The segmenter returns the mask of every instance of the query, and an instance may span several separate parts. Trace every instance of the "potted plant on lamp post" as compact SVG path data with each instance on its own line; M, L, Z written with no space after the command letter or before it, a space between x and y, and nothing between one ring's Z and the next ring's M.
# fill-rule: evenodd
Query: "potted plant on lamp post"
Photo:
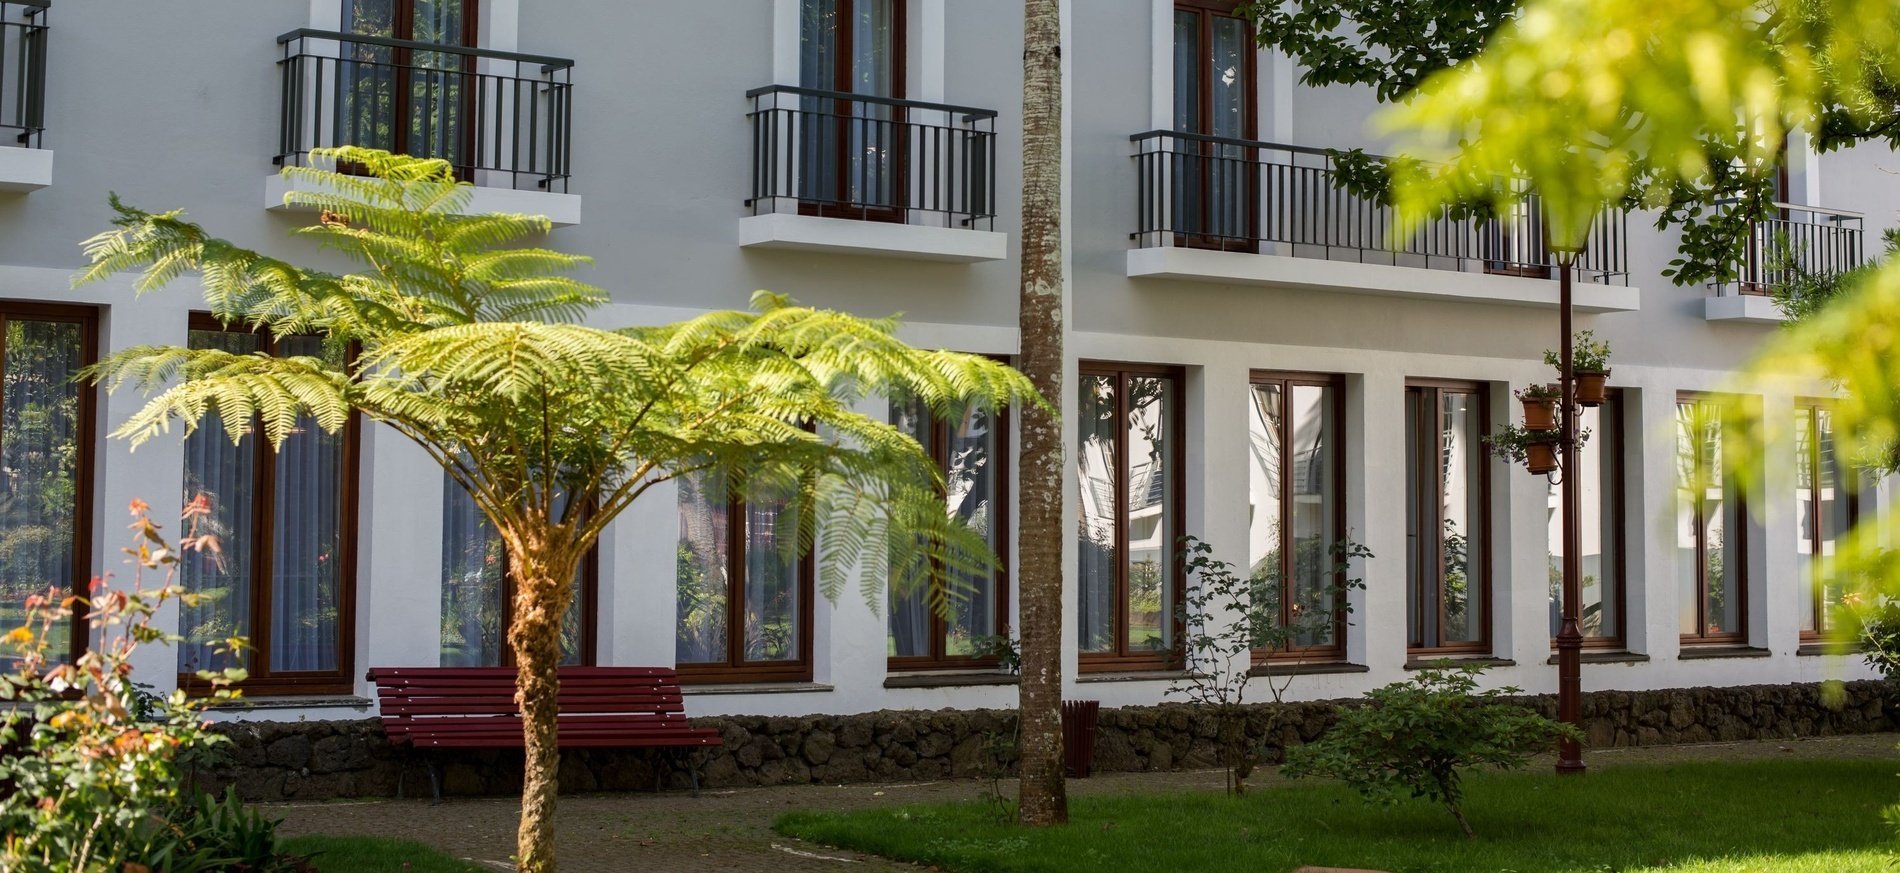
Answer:
M1515 396L1521 401L1523 408L1523 425L1526 430L1544 431L1557 429L1556 411L1561 395L1559 387L1552 384L1532 384L1515 392Z
M1573 355L1572 370L1576 383L1576 402L1583 407L1596 407L1605 402L1607 395L1607 379L1611 372L1609 365L1610 348L1607 342L1596 340L1593 331L1585 330L1576 333L1573 340ZM1546 350L1544 358L1546 363L1562 372L1563 367L1561 357L1557 352Z
M1559 431L1552 429L1535 429L1514 424L1502 427L1495 433L1485 437L1484 441L1489 451L1499 458L1523 465L1533 474L1542 475L1555 471L1559 466L1556 454L1557 446L1561 436Z

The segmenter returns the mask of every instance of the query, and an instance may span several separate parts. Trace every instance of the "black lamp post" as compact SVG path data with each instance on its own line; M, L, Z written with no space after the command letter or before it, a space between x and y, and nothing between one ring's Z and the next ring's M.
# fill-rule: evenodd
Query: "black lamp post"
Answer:
M1579 622L1581 565L1580 492L1576 478L1580 464L1579 413L1573 356L1574 350L1572 286L1577 247L1555 251L1560 271L1561 384L1560 441L1562 557L1561 622L1556 641L1558 668L1558 702L1559 720L1580 729L1580 661L1582 638ZM1567 738L1561 741L1556 769L1558 775L1580 775L1586 771L1579 741Z

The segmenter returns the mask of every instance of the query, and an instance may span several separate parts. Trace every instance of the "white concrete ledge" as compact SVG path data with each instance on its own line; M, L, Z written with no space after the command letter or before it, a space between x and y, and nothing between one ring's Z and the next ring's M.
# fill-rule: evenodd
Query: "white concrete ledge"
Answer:
M1127 274L1133 278L1161 278L1191 281L1506 305L1555 308L1559 301L1559 283L1555 280L1288 256L1215 251L1176 247L1135 248L1127 252ZM1635 311L1640 307L1640 291L1634 287L1579 282L1574 285L1574 307L1579 312Z
M1787 321L1786 315L1772 298L1759 295L1724 295L1705 298L1705 319L1710 322L1746 323L1755 324L1777 324Z
M739 219L739 246L746 248L820 252L890 257L932 261L967 263L1001 260L1007 256L1007 237L1005 233L950 227L938 227L781 213L768 213Z
M546 216L556 228L580 224L582 215L582 195L572 194L475 186L464 214L504 213ZM290 209L284 202L285 195L293 189L293 180L278 174L266 177L264 189L264 208L274 211L286 211Z
M50 150L18 147L0 147L0 192L11 192L24 193L47 187L52 184L54 152Z

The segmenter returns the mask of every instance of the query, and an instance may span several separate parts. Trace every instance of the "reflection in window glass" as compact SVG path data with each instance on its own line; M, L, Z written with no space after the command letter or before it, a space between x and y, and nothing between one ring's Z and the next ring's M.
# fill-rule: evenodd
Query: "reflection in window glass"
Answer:
M1451 388L1413 386L1407 388L1408 576L1409 646L1421 649L1480 649L1489 640L1486 595L1489 583L1483 556L1488 546L1484 503L1487 499L1482 438L1485 431L1484 401L1479 388Z
M893 401L890 416L892 425L912 435L937 462L945 478L946 510L961 523L989 541L993 554L1002 554L999 515L1001 497L999 416L987 410L970 406L939 420L920 401ZM964 658L983 655L976 640L998 634L1003 625L996 613L1003 575L1000 565L995 571L960 580L948 621L934 614L928 604L928 592L921 586L905 592L894 592L890 601L889 652L892 657L925 659Z
M1719 400L1687 397L1678 403L1677 428L1678 485L1677 514L1679 628L1685 640L1718 640L1745 637L1742 609L1746 591L1744 555L1740 541L1744 532L1741 499L1731 493L1723 472L1724 434Z
M85 324L0 315L5 331L0 340L0 633L22 625L25 599L56 589L61 596L74 593L77 538L78 480L82 458L89 454L82 435L81 388L74 378L84 363ZM45 641L53 658L71 650L73 622L61 622L51 627L51 638Z
M1175 604L1178 596L1176 541L1179 536L1173 470L1177 382L1173 377L1114 371L1082 374L1080 385L1077 465L1081 485L1079 539L1081 585L1078 629L1083 653L1132 656L1172 651L1175 645Z
M1579 485L1581 557L1579 628L1585 640L1616 640L1622 637L1621 597L1623 572L1619 549L1620 495L1616 459L1621 449L1621 412L1618 398L1613 396L1600 407L1584 408L1579 419L1580 430L1590 435L1579 449ZM1550 633L1554 639L1561 628L1561 592L1563 563L1562 480L1552 481L1547 492Z
M1334 416L1336 390L1331 384L1256 378L1249 397L1250 585L1256 606L1274 627L1298 626L1304 630L1293 642L1298 648L1330 648L1337 645L1340 614L1332 550L1340 535Z
M1845 592L1844 586L1832 577L1828 565L1840 538L1854 526L1856 505L1852 490L1856 479L1843 463L1835 444L1830 410L1824 405L1809 405L1796 408L1796 549L1802 577L1812 589L1812 608L1803 611L1801 631L1811 637L1835 628L1831 613Z
M512 614L509 586L504 585L508 564L504 542L464 488L444 474L444 491L440 665L445 666L499 666L510 662L505 637ZM563 620L560 640L563 665L583 664L588 616L583 614L588 563L596 559L592 550L574 576L572 600Z
M797 517L788 500L756 489L743 500L729 500L723 476L703 474L680 479L677 572L676 660L679 664L736 667L800 661L804 647L803 599L808 596L803 564L796 552Z

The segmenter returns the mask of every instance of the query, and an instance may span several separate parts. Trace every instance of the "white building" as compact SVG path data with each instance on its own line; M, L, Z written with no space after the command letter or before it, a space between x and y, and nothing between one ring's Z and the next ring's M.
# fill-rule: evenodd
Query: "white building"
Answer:
M869 315L903 312L913 342L1005 357L1016 352L1021 9L1013 0L273 0L269 1L0 0L0 424L0 570L9 608L28 592L120 569L123 506L209 495L227 563L192 565L185 581L215 596L171 622L198 643L240 632L255 642L248 693L277 718L356 718L369 711L366 667L502 662L503 562L476 516L419 449L373 423L339 437L300 435L277 457L215 435L159 439L134 452L105 435L144 401L67 387L61 377L102 352L143 343L260 343L195 318L195 287L135 297L127 280L70 290L82 240L106 227L108 190L145 209L183 208L217 234L297 260L322 258L291 240L277 167L339 140L450 155L479 188L475 207L552 215L551 245L597 259L583 277L613 292L601 324L660 322L744 304L755 287ZM1478 437L1516 416L1510 389L1554 378L1539 359L1557 340L1556 286L1534 220L1445 224L1394 255L1380 209L1329 185L1327 148L1371 147L1369 93L1299 86L1292 61L1253 47L1220 0L1072 0L1064 4L1068 395L1060 400L1073 451L1064 669L1070 695L1122 706L1162 700L1181 582L1170 545L1186 533L1308 602L1328 544L1348 535L1376 555L1354 567L1351 622L1305 655L1299 698L1352 697L1438 655L1496 660L1489 681L1551 691L1553 490L1547 481L1483 454ZM1587 690L1807 682L1865 671L1815 654L1811 555L1826 552L1849 505L1821 441L1774 447L1779 485L1746 500L1731 488L1684 500L1679 457L1706 464L1710 440L1683 439L1678 423L1777 327L1756 252L1740 287L1676 287L1660 275L1677 242L1641 214L1600 226L1578 288L1582 324L1614 346L1614 401L1595 412L1586 479ZM581 580L570 651L592 664L679 666L692 714L791 714L1014 705L1015 689L974 653L974 637L1005 631L1016 606L1007 571L950 623L907 601L883 609L814 597L810 562L778 561L768 500L742 505L688 486L657 490L615 523ZM1789 151L1786 226L1814 243L1806 256L1856 261L1892 218L1889 155L1864 149L1815 157L1796 136ZM1008 416L976 414L916 428L953 472L952 505L991 526L1008 565L1015 541ZM204 656L192 645L143 665L161 688ZM1826 417L1811 398L1757 396L1773 415ZM1871 513L1882 484L1851 503Z

